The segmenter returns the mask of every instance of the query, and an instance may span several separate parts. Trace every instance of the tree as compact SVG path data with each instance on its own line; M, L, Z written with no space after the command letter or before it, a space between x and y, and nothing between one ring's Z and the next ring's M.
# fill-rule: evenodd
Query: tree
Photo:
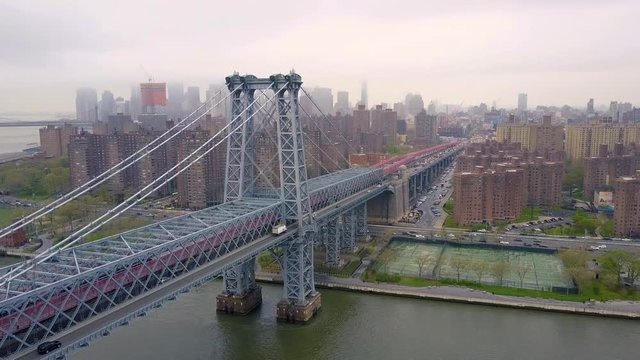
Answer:
M575 249L570 250L560 250L558 254L565 268L586 267L586 263L589 259L589 255L587 251L582 249Z
M640 276L640 259L635 258L637 259L634 259L628 264L626 274L627 272L627 279L632 286Z
M449 260L449 264L456 272L457 275L457 279L458 283L460 280L460 276L461 272L465 270L468 266L470 261L466 258L461 256L454 256Z
M507 260L500 260L493 265L491 269L492 274L498 282L500 286L502 286L504 277L511 271L511 265L509 261Z
M529 264L523 263L519 263L515 268L516 273L520 279L520 288L523 288L523 282L526 275L530 270L530 268Z
M414 262L418 265L419 269L419 276L421 279L422 275L423 269L426 265L428 263L431 261L431 255L425 253L420 255L414 259Z
M480 261L473 261L470 265L471 270L475 273L478 280L478 284L481 284L483 276L490 270L490 264L484 261L478 260Z
M388 271L388 264L393 261L397 259L397 254L395 250L390 249L386 249L378 256L377 261L384 265L385 272Z
M633 254L623 250L610 250L600 257L600 261L601 267L607 275L614 276L617 280L616 284L619 288L622 283L622 273L629 269L630 265L634 260Z

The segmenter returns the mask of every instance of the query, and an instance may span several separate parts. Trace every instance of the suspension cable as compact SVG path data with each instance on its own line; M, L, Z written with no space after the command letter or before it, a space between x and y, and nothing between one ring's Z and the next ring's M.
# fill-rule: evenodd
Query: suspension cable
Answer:
M301 89L315 107L321 114L328 123L332 126L333 130L343 138L346 144L350 147L354 154L355 153L359 153L353 147L342 133L342 132L337 129L336 128L334 124L333 124L319 107L315 101L311 96L306 90L303 86Z
M12 232L25 226L83 195L134 164L174 138L194 124L206 115L206 111L185 126L180 126L197 112L205 106L222 92L222 88L209 99L179 122L128 157L96 177L84 184L41 208L35 212L28 215L18 222L12 224L4 228L0 232L0 238L4 237ZM242 85L240 85L231 92L215 104L211 106L212 110L224 101L235 91ZM178 128L178 131L155 146L153 145L158 142L169 133ZM131 162L122 167L121 166L144 151L146 152ZM152 150L146 150L152 146ZM115 170L116 172L110 173Z
M102 226L120 215L163 186L213 150L250 120L257 112L248 117L240 124L214 145L183 168L179 170L154 188L143 195L141 194L172 172L213 141L218 136L222 133L249 108L259 100L259 96L224 127L181 161L159 177L139 191L131 196L127 199L101 216L53 246L45 252L40 254L31 260L29 266L32 267L41 263L49 259L61 251L69 248ZM21 265L4 274L0 277L3 281L0 285L1 287L12 280L28 271L28 269L23 269L23 262ZM274 93L273 98L280 92L286 89L287 84ZM103 220L111 214L114 214L104 221ZM259 108L261 109L267 104L265 103Z

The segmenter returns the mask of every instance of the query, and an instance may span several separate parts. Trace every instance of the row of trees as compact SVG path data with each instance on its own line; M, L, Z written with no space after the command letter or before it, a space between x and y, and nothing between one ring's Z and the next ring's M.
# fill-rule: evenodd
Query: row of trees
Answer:
M460 283L460 278L467 270L473 272L476 277L478 284L481 284L486 275L491 275L501 287L505 280L511 273L515 273L520 278L520 287L523 287L525 278L532 268L528 263L520 262L513 264L507 259L502 260L492 263L480 260L474 260L468 257L454 255L448 261L448 266L451 267L456 274L456 281ZM419 277L422 278L424 269L436 259L430 254L422 254L414 258L414 262L418 266L419 272ZM440 277L442 265L434 264L438 267L435 272L436 277Z

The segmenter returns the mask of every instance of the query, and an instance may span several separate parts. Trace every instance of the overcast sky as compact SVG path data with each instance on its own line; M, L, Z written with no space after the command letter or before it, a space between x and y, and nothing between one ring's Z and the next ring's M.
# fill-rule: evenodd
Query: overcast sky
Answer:
M217 0L143 1L0 0L0 113L70 111L75 109L75 87L84 86L111 90L118 96L129 97L130 85L146 81L146 71L157 81L181 80L186 85L204 86L222 82L224 77L234 71L264 76L295 68L307 86L319 85L331 87L335 95L338 90L349 90L351 102L359 101L361 80L369 82L369 103L400 101L408 91L421 93L426 102L437 99L442 103L465 105L496 101L499 106L515 106L518 92L528 92L530 107L540 104L584 106L591 96L601 105L613 100L628 101L640 106L640 0L488 0L406 1L402 0L228 1Z

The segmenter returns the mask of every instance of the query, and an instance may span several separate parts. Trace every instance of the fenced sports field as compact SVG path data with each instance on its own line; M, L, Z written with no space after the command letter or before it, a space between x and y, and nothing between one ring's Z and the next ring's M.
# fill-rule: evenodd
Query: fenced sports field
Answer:
M500 283L495 270L496 264L502 263L504 267L502 285L532 289L549 290L553 287L572 287L569 280L563 273L563 267L561 261L555 254L535 252L523 250L504 249L485 247L428 243L393 240L389 245L389 249L394 255L387 257L387 262L378 262L376 270L387 273L415 277L420 277L419 263L423 263L422 277L431 278L446 278L457 279L459 274L459 279L495 285Z

